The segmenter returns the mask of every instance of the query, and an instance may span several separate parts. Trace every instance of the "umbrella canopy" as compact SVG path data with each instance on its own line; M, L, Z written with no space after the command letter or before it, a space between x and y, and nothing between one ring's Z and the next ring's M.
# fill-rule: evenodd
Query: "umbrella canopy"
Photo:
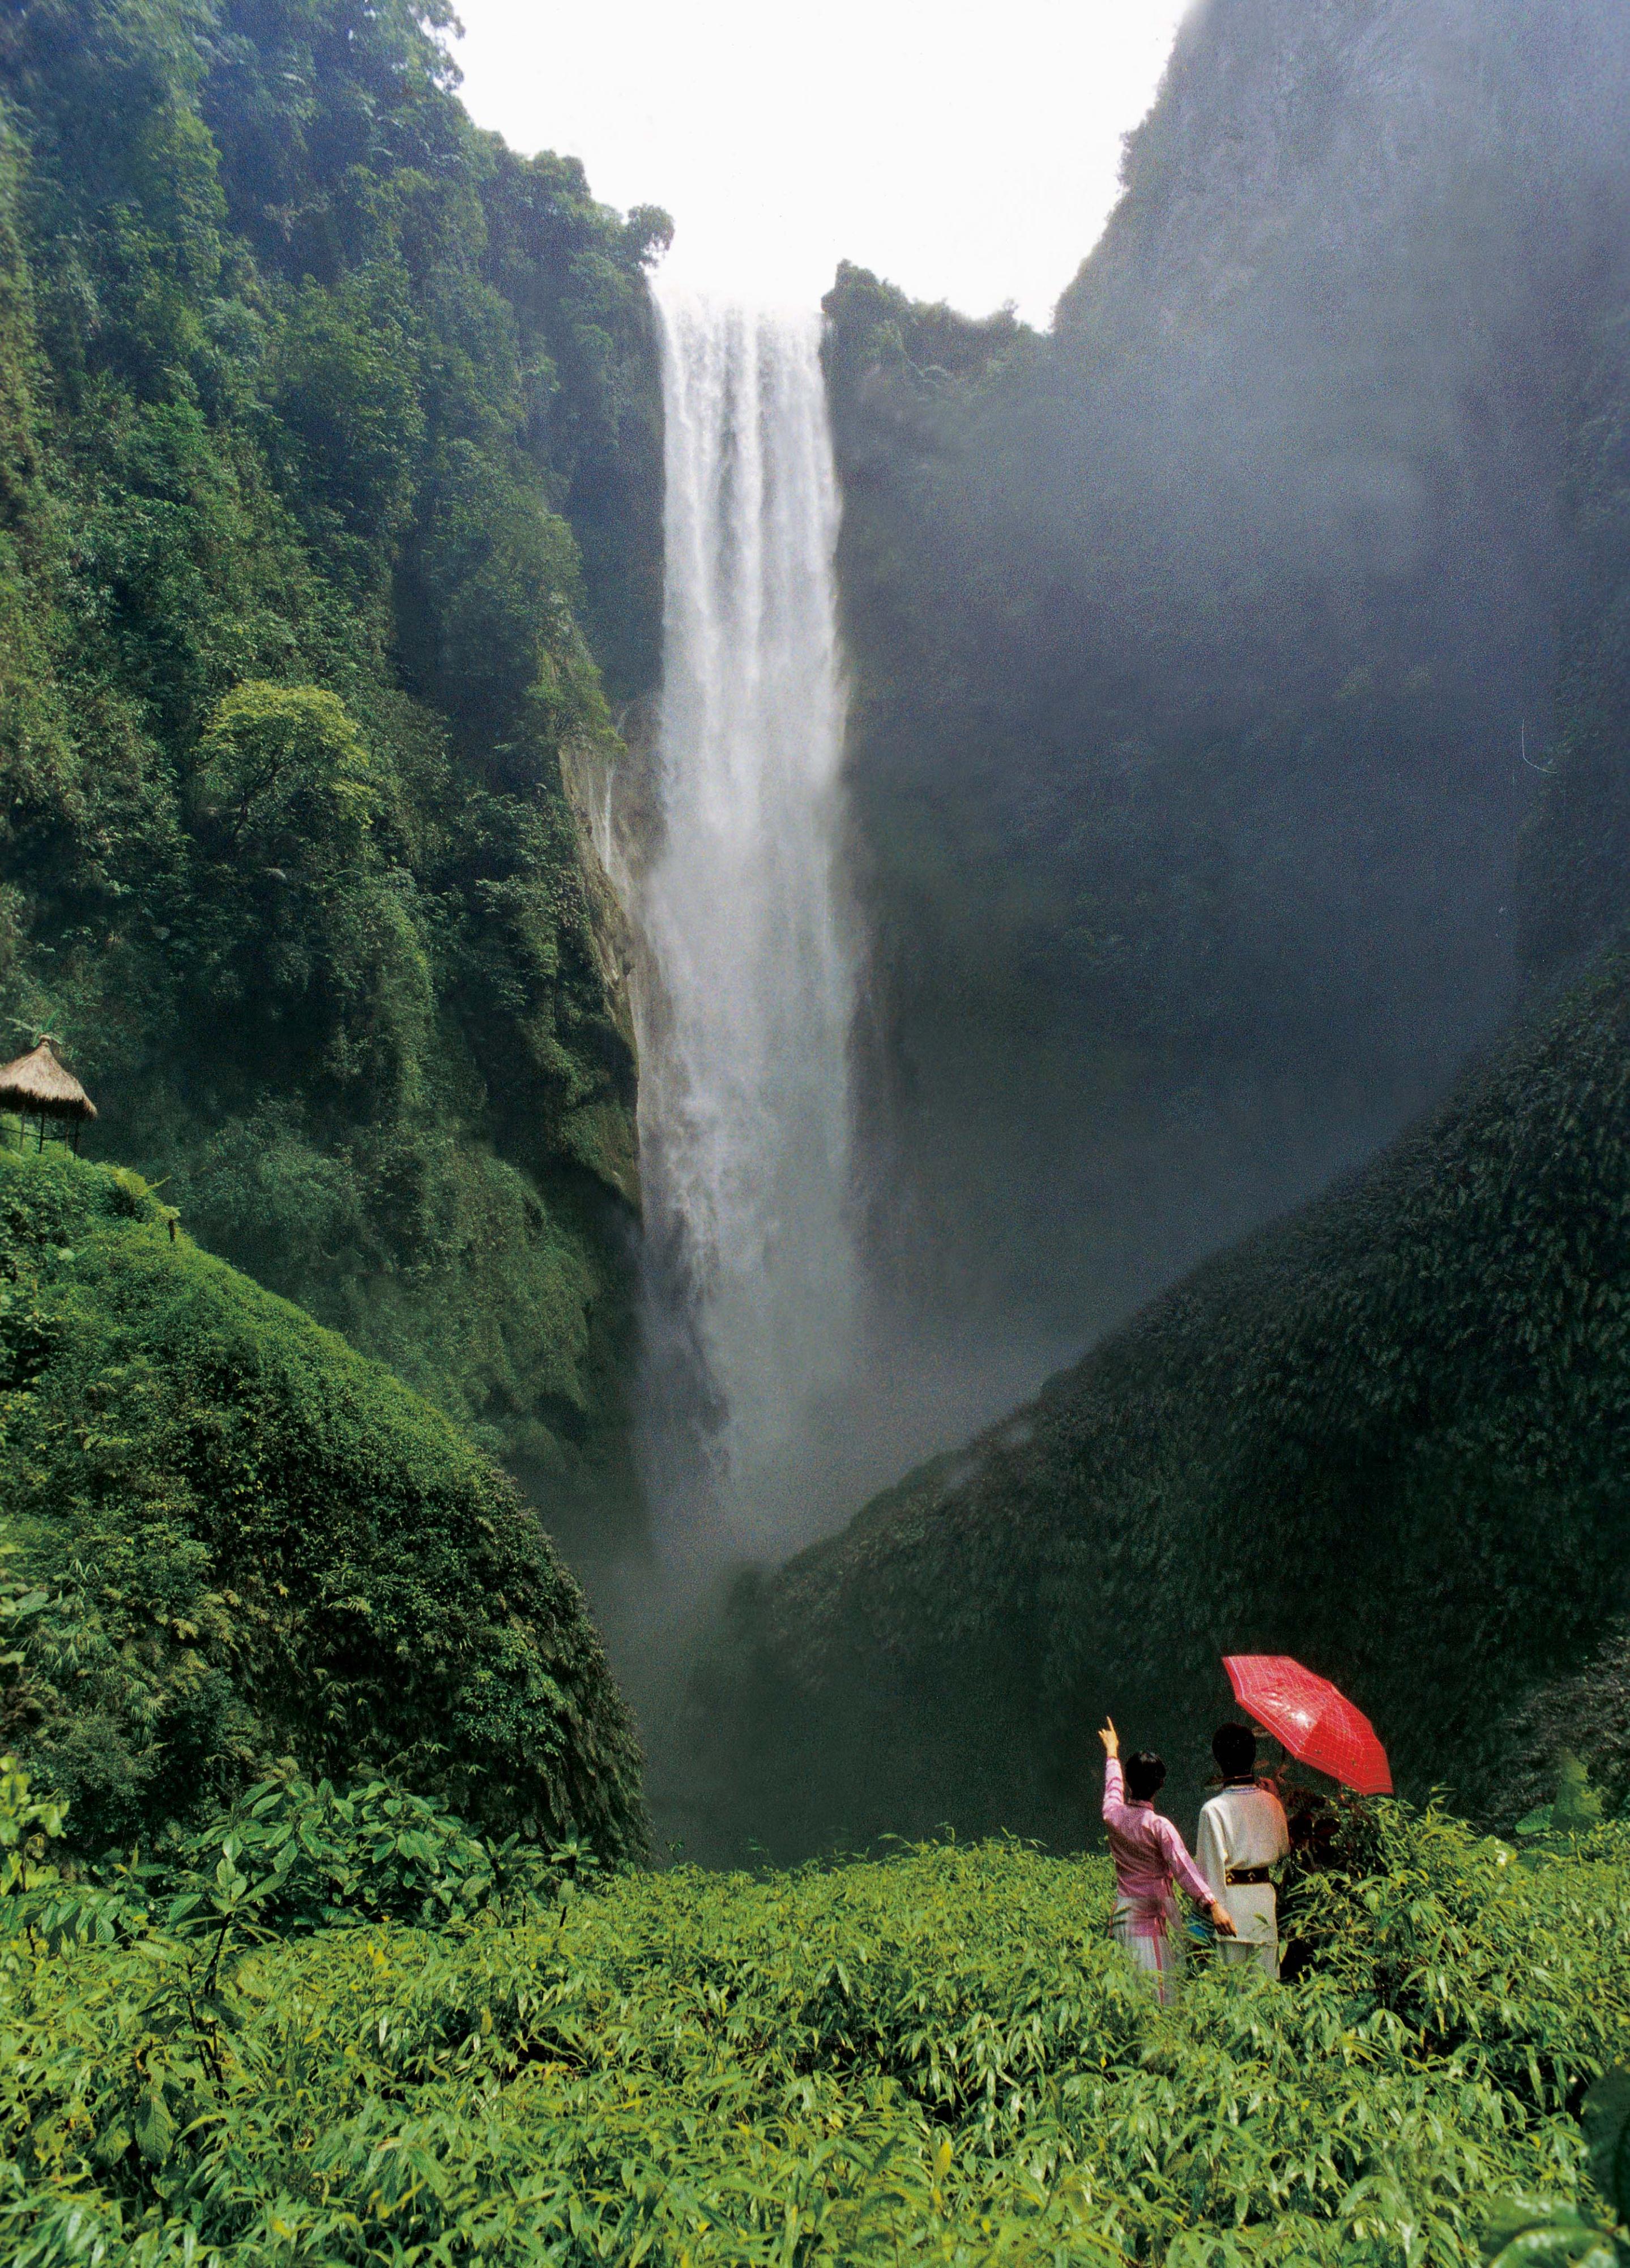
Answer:
M0 1067L0 1108L28 1116L47 1116L80 1120L93 1120L99 1114L81 1085L59 1062L48 1041L43 1040L32 1051Z
M1243 1708L1295 1757L1326 1773L1360 1793L1375 1794L1393 1793L1387 1756L1369 1719L1331 1683L1288 1656L1224 1657L1223 1664L1236 1697Z

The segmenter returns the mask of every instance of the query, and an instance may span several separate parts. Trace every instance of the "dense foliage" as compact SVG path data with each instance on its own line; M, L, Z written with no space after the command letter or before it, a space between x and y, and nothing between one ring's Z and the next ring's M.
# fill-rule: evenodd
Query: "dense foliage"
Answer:
M137 1176L68 1158L59 1148L40 1156L0 1152L0 1735L70 1808L75 1841L90 1852L208 1814L283 1756L331 1778L383 1769L499 1833L560 1839L584 1833L608 1860L642 1846L638 1749L579 1593L512 1485L447 1419L384 1369L182 1237Z
M99 1101L106 1147L160 1178L202 1239L318 1314L563 1487L624 1488L620 1391L635 1073L615 926L570 795L614 745L605 687L627 698L654 675L660 579L660 414L644 267L667 231L654 210L623 219L593 202L575 160L519 158L472 126L457 99L440 0L20 0L0 21L0 1017L26 1046L48 1025Z
M921 1848L890 1861L751 1881L680 1870L624 1877L593 1896L551 1896L547 1882L430 1930L336 1907L327 1926L282 1937L245 1900L249 1858L170 1907L51 1880L48 1830L14 1774L3 1784L11 1847L0 1950L0 2131L7 2256L29 2268L213 2260L224 2267L494 2257L513 2262L1165 2261L1174 2268L1266 2261L1449 2266L1475 2261L1494 2191L1591 2202L1575 2110L1587 2086L1630 2047L1630 1874L1622 1841L1605 1834L1529 1869L1441 1815L1385 1822L1372 1873L1315 1883L1301 1904L1318 1962L1294 1988L1194 1972L1175 2011L1160 2013L1105 1934L1111 1881L1104 1861L1048 1859L1014 1844Z
M1581 1747L1618 1796L1624 1788L1623 1508L1630 1490L1630 964L1619 951L1477 1069L1436 1115L1343 1186L1199 1270L968 1449L921 1469L741 1602L739 1645L719 1663L714 1702L737 1736L729 1767L752 1792L737 1810L778 1851L819 1847L833 1836L1002 1825L1072 1842L1081 1832L1080 1727L1105 1713L1165 1752L1179 1786L1204 1774L1210 1727L1228 1708L1222 1653L1281 1651L1317 1663L1373 1716L1406 1786L1451 1783L1464 1800L1509 1818L1532 1802L1531 1771L1576 1717ZM1608 1643L1614 1683L1585 1658Z
M1620 570L1626 43L1622 18L1586 0L1494 0L1472 19L1443 0L1390 11L1283 0L1215 1L1191 11L1158 104L1128 145L1125 199L1043 336L1000 318L968 323L849 268L828 298L828 359L846 511L839 557L855 683L850 788L874 957L869 998L873 1207L894 1234L911 1297L1039 1324L1066 1345L1371 1150L1433 1099L1511 1005L1520 917L1509 880L1515 836L1552 755L1559 615ZM1546 921L1600 932L1600 892L1619 871L1623 622L1575 644L1564 706L1592 690L1597 713L1568 819L1579 855Z

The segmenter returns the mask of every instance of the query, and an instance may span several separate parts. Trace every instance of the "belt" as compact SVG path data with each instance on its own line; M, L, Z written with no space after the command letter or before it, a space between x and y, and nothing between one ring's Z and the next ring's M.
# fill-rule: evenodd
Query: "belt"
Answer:
M1270 1867L1265 1865L1252 1867L1231 1868L1225 1869L1225 1882L1227 1886L1267 1884L1272 1879Z

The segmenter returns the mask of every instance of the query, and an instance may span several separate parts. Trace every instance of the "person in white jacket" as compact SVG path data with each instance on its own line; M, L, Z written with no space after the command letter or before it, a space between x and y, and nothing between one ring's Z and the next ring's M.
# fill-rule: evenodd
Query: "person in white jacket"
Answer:
M1256 1962L1270 1977L1278 1978L1280 1960L1275 1890L1268 1870L1289 1851L1289 1837L1284 1811L1275 1793L1255 1782L1256 1736L1247 1727L1232 1722L1220 1727L1212 1742L1213 1754L1225 1785L1201 1808L1194 1857L1215 1898L1225 1900L1237 1933L1233 1940L1218 1940L1217 1955L1227 1964Z

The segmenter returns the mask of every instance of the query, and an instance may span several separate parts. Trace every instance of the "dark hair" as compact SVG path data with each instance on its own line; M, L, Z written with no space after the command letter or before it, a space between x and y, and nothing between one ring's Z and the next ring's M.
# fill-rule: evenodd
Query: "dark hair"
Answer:
M1254 1771L1257 1752L1257 1736L1249 1727L1236 1722L1228 1722L1220 1727L1213 1736L1212 1752L1216 1764L1225 1778L1244 1778Z
M1125 1762L1125 1775L1127 1792L1134 1800L1151 1800L1163 1786L1166 1776L1166 1769L1161 1758L1152 1752L1142 1750L1129 1754Z

